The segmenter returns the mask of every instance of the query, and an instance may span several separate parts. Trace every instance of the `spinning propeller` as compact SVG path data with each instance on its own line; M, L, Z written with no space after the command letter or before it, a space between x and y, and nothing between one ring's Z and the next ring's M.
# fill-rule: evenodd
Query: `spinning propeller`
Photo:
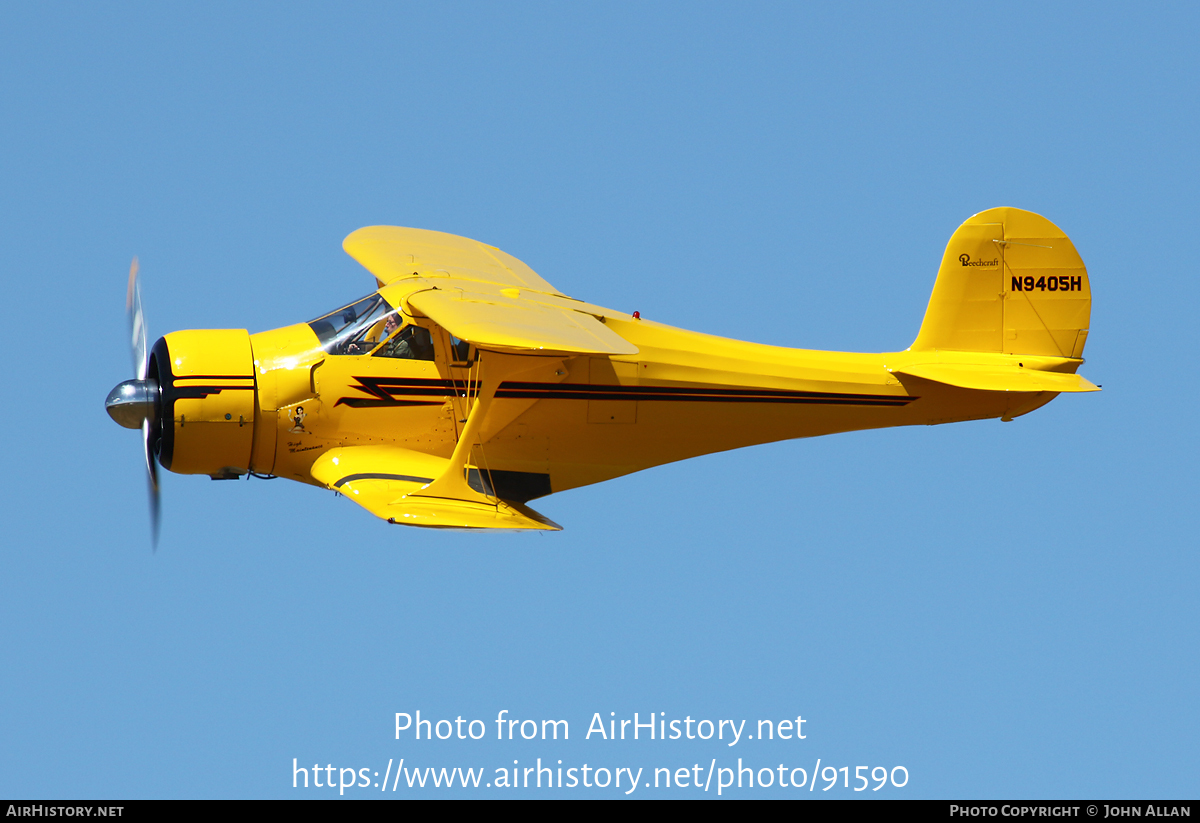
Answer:
M130 324L131 353L136 378L119 383L110 393L105 402L106 410L112 419L123 427L141 430L149 485L152 540L156 548L158 538L160 514L160 493L157 474L157 455L161 433L161 414L160 388L157 379L148 376L146 328L140 293L138 274L138 261L135 256L131 265L127 293L127 314Z

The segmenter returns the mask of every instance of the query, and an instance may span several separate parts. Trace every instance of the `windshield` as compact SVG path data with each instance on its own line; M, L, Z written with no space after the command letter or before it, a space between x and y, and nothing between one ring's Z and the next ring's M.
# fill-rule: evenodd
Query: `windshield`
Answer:
M378 294L372 294L356 302L314 320L308 324L320 340L323 349L330 354L365 354L375 347L384 335L384 328L388 317L397 314Z

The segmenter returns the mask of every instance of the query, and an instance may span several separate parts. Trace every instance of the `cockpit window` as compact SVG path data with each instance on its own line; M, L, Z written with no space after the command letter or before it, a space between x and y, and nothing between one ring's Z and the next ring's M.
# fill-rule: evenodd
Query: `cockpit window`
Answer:
M384 329L389 316L396 317L396 312L377 294L373 294L350 305L316 319L308 324L320 340L323 349L330 354L365 354L375 347L385 335Z
M471 347L469 342L451 335L450 338L452 358L454 362L470 362Z
M412 324L406 325L403 316L389 305L376 293L308 323L320 340L323 350L334 355L362 355L374 352L375 356L434 361L434 349L430 333L422 327Z

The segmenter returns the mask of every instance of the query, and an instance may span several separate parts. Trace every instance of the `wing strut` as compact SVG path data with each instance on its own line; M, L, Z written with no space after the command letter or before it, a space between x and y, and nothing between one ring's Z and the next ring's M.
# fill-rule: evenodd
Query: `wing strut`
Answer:
M470 407L466 421L445 471L431 483L413 496L445 498L463 500L473 500L495 505L496 500L472 489L467 482L467 464L484 420L489 410L500 381L491 375L493 370L483 370L482 352L477 351L477 377L475 383L478 387L474 403ZM468 381L467 400L470 401L471 383Z

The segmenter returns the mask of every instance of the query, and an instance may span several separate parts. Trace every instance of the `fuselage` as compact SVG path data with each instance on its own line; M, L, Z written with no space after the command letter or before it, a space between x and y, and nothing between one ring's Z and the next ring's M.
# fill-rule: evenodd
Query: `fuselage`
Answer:
M608 357L519 354L475 350L422 318L407 318L410 324L427 327L433 347L432 359L403 359L360 353L332 353L307 323L248 336L247 354L229 354L216 366L199 368L204 377L163 376L177 386L209 386L205 402L179 396L163 414L170 415L173 440L166 465L174 471L232 476L252 470L314 484L309 467L328 449L357 445L392 445L445 458L453 452L471 405L485 379L496 382L495 395L483 420L470 464L487 470L502 497L522 501L690 457L761 443L855 430L1009 416L1030 411L1055 396L1048 392L971 391L892 372L913 358L909 352L849 353L792 349L715 337L605 310L604 324L638 348L638 355ZM169 334L155 349L169 348L171 362L210 357L237 332L197 332ZM238 439L245 458L223 456L214 463L206 442L187 449L190 436L212 438L219 429ZM201 404L221 401L239 404L239 415L215 407L203 429ZM971 363L988 357L1006 361L1014 356L970 354ZM227 364L248 357L242 369Z

